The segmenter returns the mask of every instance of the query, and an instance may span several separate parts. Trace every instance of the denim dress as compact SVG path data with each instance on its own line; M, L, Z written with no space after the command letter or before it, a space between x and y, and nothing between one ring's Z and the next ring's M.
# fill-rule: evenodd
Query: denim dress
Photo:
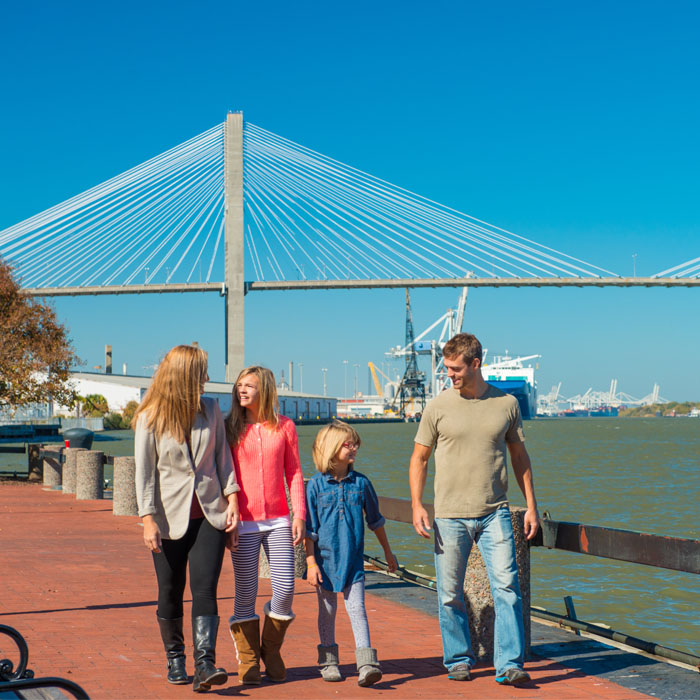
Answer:
M364 530L363 513L369 528L374 531L386 522L379 510L377 495L369 479L360 473L351 469L345 478L339 481L331 474L316 473L308 482L306 490L307 502L306 533L314 542L314 554L322 576L322 587L328 591L341 592L348 586L364 578Z

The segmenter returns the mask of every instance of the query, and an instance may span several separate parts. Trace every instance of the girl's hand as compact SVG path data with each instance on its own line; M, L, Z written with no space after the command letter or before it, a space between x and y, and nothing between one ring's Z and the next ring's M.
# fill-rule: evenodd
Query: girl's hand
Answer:
M319 567L315 564L307 564L307 579L308 583L314 587L318 588L322 582L322 578L321 573Z
M226 525L225 532L230 533L237 530L239 519L239 513L237 493L233 493L228 496L228 505L226 513ZM237 542L237 535L236 540Z
M226 533L226 540L225 544L226 548L233 552L237 551L239 539L239 535L238 528Z
M398 563L396 558L391 551L385 554L387 562L389 573L395 573L398 567Z
M152 515L143 516L143 522L144 532L143 536L144 542L147 548L154 553L160 553L161 549L161 534L159 528Z
M305 539L306 531L305 525L305 521L299 518L294 518L292 523L292 527L293 545L295 546L301 543Z

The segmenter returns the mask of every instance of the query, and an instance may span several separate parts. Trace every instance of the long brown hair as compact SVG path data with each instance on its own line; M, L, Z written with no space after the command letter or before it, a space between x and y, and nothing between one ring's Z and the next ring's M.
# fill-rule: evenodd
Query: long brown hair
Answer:
M205 413L201 397L201 389L207 378L208 356L206 352L196 346L180 345L171 349L161 361L144 398L134 416L134 422L142 414L148 428L159 438L165 435L170 435L180 443L184 443L191 432L197 412Z
M231 409L225 420L227 439L230 444L235 445L241 438L245 430L246 418L246 410L240 404L237 392L237 385L245 376L254 375L258 378L259 404L258 418L260 422L264 424L269 428L276 430L279 423L279 403L274 375L269 369L261 366L251 366L240 372L233 387Z

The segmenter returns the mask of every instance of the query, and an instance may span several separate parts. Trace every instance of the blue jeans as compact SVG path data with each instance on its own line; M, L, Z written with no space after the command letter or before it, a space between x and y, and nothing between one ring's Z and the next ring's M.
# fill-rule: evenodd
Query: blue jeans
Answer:
M473 542L479 547L487 569L495 611L494 663L497 677L511 667L522 668L524 657L524 633L521 596L518 578L513 532L509 509L504 507L479 518L436 518L434 523L435 557L440 624L443 646L443 663L448 670L459 664L475 665L475 657L472 650L464 591L465 573Z

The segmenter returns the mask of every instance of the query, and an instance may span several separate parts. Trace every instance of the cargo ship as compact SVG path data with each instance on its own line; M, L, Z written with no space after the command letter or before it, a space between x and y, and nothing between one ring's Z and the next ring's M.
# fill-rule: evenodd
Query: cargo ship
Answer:
M486 382L515 397L518 401L523 419L535 418L537 406L537 392L535 376L536 365L524 363L537 359L541 355L533 355L521 357L495 356L492 362L487 362L485 353L482 368L482 374Z
M571 408L560 411L557 415L560 417L617 417L619 413L618 406L603 405L594 408L590 408L575 406Z

